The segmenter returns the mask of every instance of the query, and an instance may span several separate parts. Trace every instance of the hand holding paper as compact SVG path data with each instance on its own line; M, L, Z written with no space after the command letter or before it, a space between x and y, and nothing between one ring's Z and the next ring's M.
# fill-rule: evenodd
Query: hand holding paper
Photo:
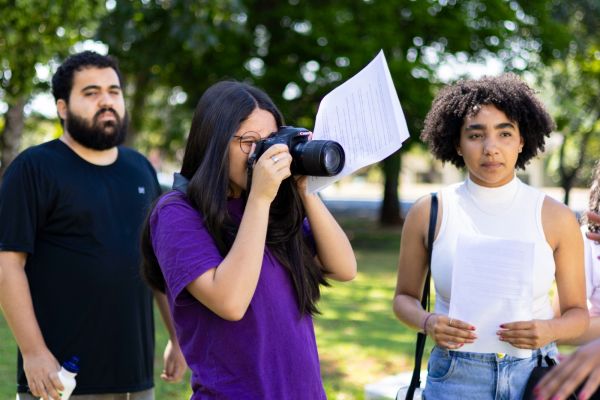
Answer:
M425 328L426 332L435 342L440 347L452 350L457 350L466 344L473 343L478 338L474 331L475 331L476 327L464 321L457 319L448 317L444 315L436 314L427 320Z
M533 320L529 321L521 321L506 323L501 325L497 333L499 337L499 340L509 343L514 347L527 349L540 348L554 341L554 337L549 320Z
M457 241L457 246L453 269L449 317L467 321L477 327L478 338L474 343L463 346L460 351L491 353L505 353L516 357L525 358L531 356L531 350L514 347L508 342L500 341L497 334L501 324L514 321L530 321L532 317L533 289L533 261L534 243L477 235L460 235Z
M346 158L345 166L341 173L333 177L310 177L308 188L309 192L315 192L367 165L380 161L396 151L409 136L407 125L391 77L383 52L381 51L363 70L325 96L320 104L316 119L314 131L314 139L324 139L333 140L341 144L344 149Z

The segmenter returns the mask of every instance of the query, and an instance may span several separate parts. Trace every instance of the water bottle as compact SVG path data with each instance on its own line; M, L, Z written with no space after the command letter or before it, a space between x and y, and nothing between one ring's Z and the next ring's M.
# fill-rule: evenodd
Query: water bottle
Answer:
M63 364L61 369L58 373L58 377L65 388L59 392L60 396L60 400L68 400L76 386L76 382L75 377L79 371L78 363L79 361L78 357L72 357L71 359Z

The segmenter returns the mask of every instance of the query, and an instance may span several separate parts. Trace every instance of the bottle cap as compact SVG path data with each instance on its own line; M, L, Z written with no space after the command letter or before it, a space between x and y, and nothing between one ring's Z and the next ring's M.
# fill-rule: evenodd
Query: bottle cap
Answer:
M75 356L72 356L70 360L64 363L63 363L62 367L66 370L72 373L78 373L79 371L79 365L78 367L79 358Z

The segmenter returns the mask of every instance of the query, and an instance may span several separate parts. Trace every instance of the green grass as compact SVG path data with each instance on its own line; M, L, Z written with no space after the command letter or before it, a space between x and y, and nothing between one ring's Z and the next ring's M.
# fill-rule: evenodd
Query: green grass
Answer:
M323 289L322 298L319 304L322 314L314 320L324 383L329 400L364 399L363 391L364 385L388 375L411 369L415 334L399 323L392 313L391 306L396 278L396 265L399 246L400 229L381 229L373 221L349 219L340 221L351 239L357 257L359 272L355 280L347 283L334 283L332 287ZM4 319L0 317L0 399L14 399L16 352L16 346ZM167 336L160 322L157 322L157 356L155 362L156 399L162 400L190 398L189 372L182 383L176 384L164 384L158 376L162 368L162 353ZM156 320L161 321L157 313Z
M334 283L331 287L324 290L320 306L322 313L316 320L316 334L321 360L323 378L329 399L363 399L364 385L387 375L410 369L412 361L412 350L415 335L396 320L393 314L391 306L396 280L396 268L400 233L399 229L380 229L371 221L341 221L353 244L358 263L359 272L354 281L345 283Z

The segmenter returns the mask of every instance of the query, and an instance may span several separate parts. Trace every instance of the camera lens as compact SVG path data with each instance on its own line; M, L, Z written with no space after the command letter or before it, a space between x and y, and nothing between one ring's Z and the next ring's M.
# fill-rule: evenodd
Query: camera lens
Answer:
M341 159L340 154L338 151L332 150L328 150L328 147L325 147L324 156L324 168L328 171L335 171L339 168Z
M293 156L297 169L296 173L303 175L320 176L332 176L337 174L343 169L345 162L345 154L343 148L337 142L326 140L312 140L296 146Z

